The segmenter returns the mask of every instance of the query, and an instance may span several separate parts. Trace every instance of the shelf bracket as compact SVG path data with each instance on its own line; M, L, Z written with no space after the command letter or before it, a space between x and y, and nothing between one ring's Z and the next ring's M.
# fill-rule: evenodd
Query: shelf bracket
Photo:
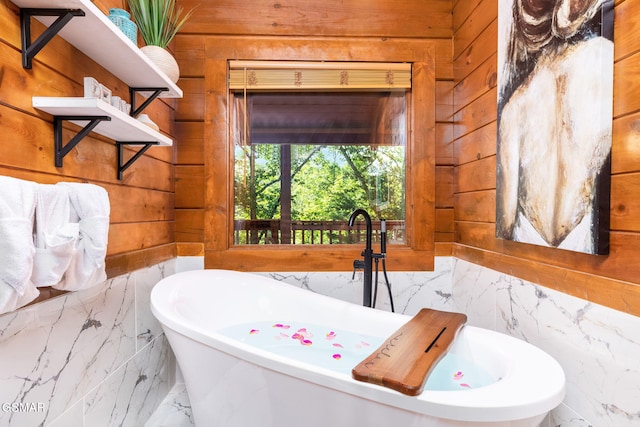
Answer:
M139 158L151 147L158 144L158 142L134 142L128 141L124 142L120 141L116 141L117 151L117 159L118 163L117 178L118 180L122 180L123 172L128 168ZM124 162L124 145L142 145L143 147L131 157L128 161Z
M102 121L110 121L112 117L106 116L54 116L54 132L55 166L58 167L62 167L63 163L63 158L86 136ZM65 121L88 121L89 123L82 128L66 145L63 144L62 137L62 122Z
M163 87L146 87L148 88L141 87L137 88L129 87L130 96L131 110L130 115L135 118L154 100L159 96L162 92L169 91L169 88ZM138 107L136 107L136 94L139 92L152 92L143 103Z
M22 48L22 64L24 69L32 69L32 61L36 54L75 16L85 16L85 12L80 9L56 9L34 8L22 8L20 13ZM31 16L56 16L58 17L32 44L31 35Z

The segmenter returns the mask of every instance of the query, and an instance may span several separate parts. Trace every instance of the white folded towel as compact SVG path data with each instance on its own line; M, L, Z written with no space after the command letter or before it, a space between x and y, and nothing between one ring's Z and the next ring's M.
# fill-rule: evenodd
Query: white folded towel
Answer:
M0 313L4 313L15 309L33 300L39 293L30 280L35 250L33 239L33 223L36 200L36 183L30 182L0 175Z
M35 286L30 286L25 288L23 295L19 295L12 287L0 280L0 315L6 313L14 311L17 309L22 307L34 300L39 296L40 292Z
M110 208L108 194L104 188L91 184L69 183L58 183L68 190L71 207L70 217L72 223L77 221L79 228L79 237L76 247L76 251L62 281L52 287L63 290L76 290L85 289L99 284L106 280L105 261L107 249Z
M61 280L63 275L68 268L76 250L76 246L79 235L79 227L77 223L70 223L70 213L71 207L68 190L65 186L41 184L37 188L37 203L35 213L35 242L36 250L31 280L38 287L57 285Z

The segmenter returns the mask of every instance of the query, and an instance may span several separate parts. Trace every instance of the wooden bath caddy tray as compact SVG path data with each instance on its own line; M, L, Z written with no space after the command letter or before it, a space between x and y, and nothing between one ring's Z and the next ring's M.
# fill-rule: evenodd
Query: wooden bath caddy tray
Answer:
M353 378L357 380L384 386L408 395L414 396L421 393L428 376L437 363L446 353L460 329L467 322L467 315L423 308L420 312L388 338L376 351L357 365L352 371Z

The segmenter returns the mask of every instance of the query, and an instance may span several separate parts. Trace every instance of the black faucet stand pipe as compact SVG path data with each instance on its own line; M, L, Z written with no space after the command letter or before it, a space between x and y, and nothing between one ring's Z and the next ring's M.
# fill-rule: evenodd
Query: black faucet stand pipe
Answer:
M364 262L364 278L363 301L363 305L366 307L372 307L372 263L373 259L372 242L372 224L370 216L367 211L360 209L356 209L351 215L348 222L349 228L354 225L356 217L362 215L366 223L366 246L361 255L363 256Z

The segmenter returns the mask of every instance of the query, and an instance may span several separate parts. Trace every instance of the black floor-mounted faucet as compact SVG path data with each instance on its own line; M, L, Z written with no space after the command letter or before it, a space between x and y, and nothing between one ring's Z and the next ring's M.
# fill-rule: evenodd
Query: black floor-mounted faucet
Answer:
M366 245L361 254L363 257L364 264L363 266L364 272L363 306L372 307L372 261L373 257L372 244L372 224L370 215L364 209L356 209L351 215L348 222L349 227L353 226L356 218L361 215L363 216L366 222ZM360 260L356 260L354 263L354 268L359 264L355 264Z

